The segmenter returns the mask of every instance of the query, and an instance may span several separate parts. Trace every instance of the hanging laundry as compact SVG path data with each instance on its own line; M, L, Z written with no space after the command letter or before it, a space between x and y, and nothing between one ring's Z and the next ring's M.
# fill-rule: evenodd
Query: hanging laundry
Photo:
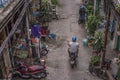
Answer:
M109 30L108 28L109 32L114 32L115 21L113 20L109 22Z
M41 31L40 25L36 24L37 25L33 25L31 29L31 34L33 37L37 37L40 38L40 29Z
M109 26L108 30L110 33L110 39L113 40L114 36L114 32L115 24L115 20L113 20L109 22Z

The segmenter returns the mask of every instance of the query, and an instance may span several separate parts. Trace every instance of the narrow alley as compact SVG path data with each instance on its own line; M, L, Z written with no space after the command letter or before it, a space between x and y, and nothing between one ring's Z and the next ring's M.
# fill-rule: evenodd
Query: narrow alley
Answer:
M0 0L0 80L120 80L120 0Z
M60 45L55 44L55 47L49 47L50 49L50 51L48 55L47 63L46 63L48 67L49 74L47 78L47 80L100 80L99 78L90 74L88 70L88 64L91 53L91 52L90 48L84 47L82 41L85 37L86 34L85 33L84 26L78 24L79 8L79 7L82 2L82 0L81 1L81 2L78 0L59 0L59 3L58 12L60 16L60 19L58 20L53 21L49 24L50 28L49 26L51 32L56 34L57 36L60 40L56 39L59 40L56 42ZM76 37L77 35L77 41L78 41L80 45L79 50L79 55L77 61L77 67L73 69L71 69L70 65L68 60L69 60L68 52L67 51L68 47L67 45L68 41L71 41L71 37L75 35Z

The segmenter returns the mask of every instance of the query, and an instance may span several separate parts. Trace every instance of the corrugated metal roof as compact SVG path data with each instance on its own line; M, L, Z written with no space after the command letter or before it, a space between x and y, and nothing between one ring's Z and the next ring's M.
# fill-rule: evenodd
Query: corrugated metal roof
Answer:
M18 17L18 18L15 23L11 31L4 41L0 47L0 54L2 54L2 52L9 40L16 30L18 26L22 20L25 14L26 10L29 5L30 1L28 2L26 2L23 7L23 8L19 16Z
M11 4L5 7L1 8L0 9L0 21L9 13L18 2L19 1L21 0L13 0L15 1L8 4Z
M22 6L22 2L23 4L25 0L14 0L14 2L13 2L5 9L0 13L0 32L4 29L4 25L5 27L6 25L10 19L12 15L14 15L16 11L17 11L19 6Z

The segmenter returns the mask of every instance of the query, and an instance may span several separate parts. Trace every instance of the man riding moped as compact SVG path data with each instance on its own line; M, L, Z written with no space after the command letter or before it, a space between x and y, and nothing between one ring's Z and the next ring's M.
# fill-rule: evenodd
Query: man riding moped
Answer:
M76 41L77 37L76 39L76 36L73 36L72 38L72 42L69 42L68 46L69 46L68 50L69 56L70 58L72 54L73 55L76 57L78 56L79 43L77 42Z

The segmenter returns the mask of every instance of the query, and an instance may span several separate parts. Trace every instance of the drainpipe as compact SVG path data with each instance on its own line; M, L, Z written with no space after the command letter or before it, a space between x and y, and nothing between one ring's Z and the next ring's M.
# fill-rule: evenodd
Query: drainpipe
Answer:
M106 52L107 41L108 31L109 24L111 11L110 8L110 4L111 6L110 0L108 0L108 6L109 4L107 14L107 20L105 33L104 42L103 53L102 54L100 66L102 70L104 64Z

